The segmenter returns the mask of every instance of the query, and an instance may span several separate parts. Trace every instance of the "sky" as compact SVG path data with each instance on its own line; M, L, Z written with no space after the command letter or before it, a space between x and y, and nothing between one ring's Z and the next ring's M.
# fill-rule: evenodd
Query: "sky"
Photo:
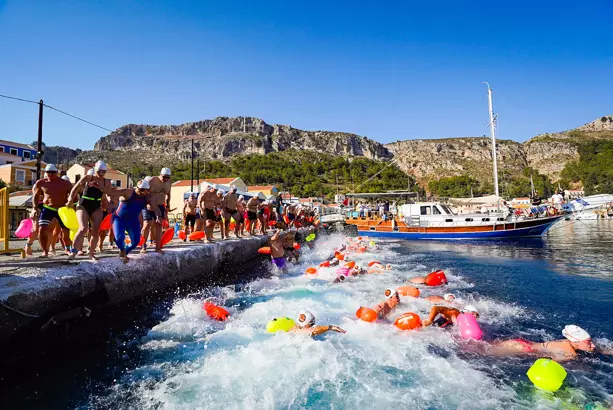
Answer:
M54 1L0 0L0 94L39 101L112 130L126 124L178 124L224 116L255 116L271 124L289 124L299 129L353 132L384 143L407 139L489 135L485 80L494 89L494 109L498 114L499 138L524 141L540 133L568 130L613 112L613 1L424 1L240 1L120 0ZM47 109L44 115L44 143L87 149L108 132ZM27 143L37 139L38 106L0 98L0 138Z

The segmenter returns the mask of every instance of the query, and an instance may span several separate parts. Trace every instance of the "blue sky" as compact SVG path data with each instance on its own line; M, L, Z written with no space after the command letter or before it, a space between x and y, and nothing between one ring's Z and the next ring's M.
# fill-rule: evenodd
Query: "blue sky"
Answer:
M488 81L494 90L495 111L499 112L500 138L523 141L539 133L569 129L613 112L613 1L598 1L370 1L138 1L58 1L0 0L0 93L35 100L42 98L50 105L111 129L128 123L177 124L222 116L253 116L303 129L353 132L383 142L407 139L482 135L487 133L487 103L483 81ZM44 142L88 149L106 132L49 110L45 112ZM0 99L0 138L31 143L37 136L37 106Z

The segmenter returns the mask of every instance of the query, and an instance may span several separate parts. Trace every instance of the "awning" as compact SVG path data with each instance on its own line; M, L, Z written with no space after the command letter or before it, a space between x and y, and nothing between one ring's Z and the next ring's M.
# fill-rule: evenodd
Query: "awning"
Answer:
M469 206L471 205L476 206L491 205L495 205L499 203L503 203L504 201L503 199L495 195L488 195L486 196L470 198L449 198L448 201L451 204L455 206Z

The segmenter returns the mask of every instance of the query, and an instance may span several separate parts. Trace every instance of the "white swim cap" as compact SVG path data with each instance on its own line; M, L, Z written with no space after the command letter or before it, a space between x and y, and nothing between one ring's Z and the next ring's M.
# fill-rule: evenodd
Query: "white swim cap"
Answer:
M89 170L88 169L87 175L93 176L95 173L94 169L93 168Z
M152 180L153 177L149 176L147 176L142 180L147 181L148 181L148 182Z
M360 271L361 271L361 267L358 265L354 265L353 270Z
M389 288L384 291L384 295L389 299L393 298L393 297L398 295L398 293L395 289Z
M219 194L224 195L225 193L225 191L220 189L221 190L218 190L217 194Z
M66 175L65 175L60 178L64 180L65 180L69 182L70 182L70 178Z
M107 171L107 167L105 163L103 161L99 160L99 162L98 160L94 166L94 170L97 171Z
M568 325L563 329L562 333L565 338L572 342L580 342L592 339L591 338L590 334L586 331L580 327L576 325Z
M137 184L137 188L142 189L150 189L150 184L148 180L144 179L145 180L138 181Z
M310 325L311 326L315 325L315 317L312 313L308 311L304 311L299 314L296 322L298 326L302 328L303 327Z
M58 170L55 164L47 164L45 168L45 172L58 172Z
M451 300L455 299L455 295L454 295L450 293L446 293L448 294L444 294L443 298L447 301L451 301Z
M462 310L463 313L467 313L470 312L479 314L478 310L472 305L466 305Z
M240 195L238 199L240 200L244 200L244 196L242 195Z
M237 191L237 187L234 185L233 184L230 188L230 191Z
M392 265L390 264L386 264L385 267L386 270L390 270L392 269Z
M160 175L165 176L170 176L171 174L171 170L169 168L165 167L161 169Z

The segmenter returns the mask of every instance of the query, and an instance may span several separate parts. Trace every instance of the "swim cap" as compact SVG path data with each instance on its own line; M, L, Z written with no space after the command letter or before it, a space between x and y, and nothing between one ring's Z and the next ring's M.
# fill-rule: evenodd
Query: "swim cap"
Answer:
M220 195L224 195L225 193L225 191L223 190L218 190L217 194Z
M238 199L241 200L241 199L244 200L244 196L242 195L240 195Z
M299 314L296 322L299 327L304 327L309 325L312 326L315 324L315 317L312 313L308 311L304 311Z
M103 161L99 160L99 162L98 160L94 166L94 170L97 171L107 171L107 167L105 163Z
M94 169L90 169L87 173L87 175L93 176L95 173Z
M355 265L353 268L353 270L360 271L361 271L361 267L359 265Z
M579 342L592 339L589 333L580 327L576 325L568 325L563 329L562 333L565 338L572 342Z
M150 184L148 180L144 179L137 182L137 188L142 189L150 189Z
M398 296L398 292L394 289L389 288L384 291L384 295L389 299L393 298L394 296Z
M151 181L153 177L149 176L146 176L144 179L144 180L149 182L150 181Z
M53 164L47 164L45 168L45 172L58 172L58 171L57 167Z
M390 264L386 264L385 267L386 270L390 270L392 269L392 265Z
M455 299L455 295L454 295L450 293L446 293L448 294L444 294L443 298L447 301L451 301L451 300Z
M171 174L171 170L169 168L165 167L161 169L160 175L165 176L170 176Z
M232 185L230 189L230 191L236 192L237 191L237 187L234 185Z
M65 175L60 178L64 180L65 180L69 182L70 182L70 178L66 175Z
M346 279L346 275L341 273L341 274L338 275L338 279L341 281L344 281Z
M470 312L479 314L478 310L472 305L466 305L462 310L463 313L467 313Z

